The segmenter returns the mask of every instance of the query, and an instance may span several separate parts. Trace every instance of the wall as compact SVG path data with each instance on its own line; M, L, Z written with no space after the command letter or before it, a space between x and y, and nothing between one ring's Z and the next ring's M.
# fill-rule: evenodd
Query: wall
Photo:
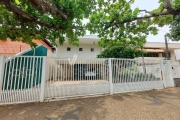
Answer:
M174 50L170 50L171 56L170 60L171 59L172 60L176 60L176 59L175 55Z
M165 49L166 48L165 43L159 42L147 42L146 44L145 42L145 46L144 44L145 48L164 48ZM178 43L168 43L168 48L170 48L175 49L180 48L180 44Z
M4 56L9 57L10 56L14 56L14 54L5 54L1 53L3 54L0 53L0 57L1 55Z
M59 45L57 49L57 57L63 58L64 57L73 57L74 54L77 54L78 56L78 58L96 58L96 54L97 56L101 51L102 49L96 44L82 44L77 47L78 46L74 46L67 44L65 44L62 46ZM71 49L71 51L67 51L67 47L70 47ZM79 48L83 48L83 51L79 51ZM91 52L91 48L94 48L94 52Z
M47 57L54 57L55 55L55 53L54 53L48 49L47 52Z
M64 58L73 58L74 54L76 53L79 57L80 58L84 58L85 55L87 59L88 58L96 58L96 55L100 53L103 49L104 48L100 48L97 44L99 40L98 38L92 38L89 36L86 37L88 38L80 38L79 40L81 44L78 47L76 46L69 45L67 40L66 39L63 46L58 45L57 53L57 57ZM163 52L166 52L166 48L165 43L159 42L147 42L144 46L144 48L149 49L160 49L165 51ZM178 43L168 43L168 47L171 53L171 60L176 60L175 58L174 49L176 49L180 48L180 44ZM150 59L162 60L166 59L164 57L163 58L161 53L159 53L159 57L148 57L144 59ZM95 50L93 53L92 51L91 53L90 48L94 48ZM71 51L67 51L67 47L71 47ZM79 48L83 48L83 51L79 51ZM142 57L138 58L141 59L141 58ZM96 44L93 44L94 43Z

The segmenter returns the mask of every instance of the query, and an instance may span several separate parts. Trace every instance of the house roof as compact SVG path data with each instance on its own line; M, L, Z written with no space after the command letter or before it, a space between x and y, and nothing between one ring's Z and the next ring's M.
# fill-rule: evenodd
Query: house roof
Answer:
M4 40L0 40L0 54L16 54L23 51L28 49L31 48L30 45L27 44L20 41L12 41L9 39L5 40L4 42ZM52 45L51 45L45 40L34 40L32 41L38 45L41 45L42 44L48 49L53 52L53 50L54 50Z

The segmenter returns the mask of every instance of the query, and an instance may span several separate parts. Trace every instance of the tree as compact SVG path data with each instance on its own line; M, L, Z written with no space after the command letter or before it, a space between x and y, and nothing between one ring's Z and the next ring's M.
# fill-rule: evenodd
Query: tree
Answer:
M173 41L179 41L180 39L180 16L176 16L176 17L170 24L170 33L167 34L168 37Z
M91 10L95 8L95 2L91 0L35 0L0 0L0 39L7 40L5 39L9 38L14 41L17 40L21 40L33 46L32 39L48 39L53 44L55 44L55 40L58 39L61 45L64 41L64 38L67 37L70 44L77 45L78 43L78 36L83 36L85 33L85 26L82 22L83 18L88 18L89 14L91 14Z
M141 10L137 8L134 10L131 9L131 4L133 4L134 0L73 0L0 0L0 39L5 39L8 37L13 40L21 40L29 44L34 45L32 42L32 39L49 39L54 45L57 38L61 45L64 41L64 38L67 37L70 44L78 45L78 37L84 35L87 28L91 33L97 33L101 40L100 45L106 47L112 40L115 44L117 41L136 41L141 48L143 44L146 40L146 38L149 33L153 34L157 34L157 29L155 25L162 26L170 23L175 17L179 15L180 11L180 0L159 0L160 4L156 10L150 11L145 10ZM81 22L85 18L89 18L90 22L86 26ZM142 12L144 15L140 16Z
M113 42L114 43L118 41L126 41L137 42L140 48L143 48L143 43L147 42L146 41L146 38L149 33L156 35L158 31L157 27L161 27L168 24L173 21L174 18L180 14L180 0L159 0L159 6L157 9L150 11L145 10L141 10L138 8L132 10L131 6L134 2L134 0L122 0L104 1L102 0L98 2L98 6L91 16L90 19L89 24L88 22L87 27L92 34L97 33L101 40L99 43L102 47L106 47Z
M113 45L115 46L111 46L109 47L105 50L100 53L97 57L100 58L121 58L134 59L136 57L142 56L140 55L144 52L133 47L127 46L117 45Z

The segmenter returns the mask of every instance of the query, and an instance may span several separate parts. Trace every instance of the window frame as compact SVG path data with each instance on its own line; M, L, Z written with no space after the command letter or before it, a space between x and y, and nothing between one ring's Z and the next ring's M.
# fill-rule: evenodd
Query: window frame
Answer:
M83 50L83 48L79 48L79 51L84 51ZM82 50L80 50L80 49L81 49Z
M90 51L93 52L94 52L94 48L91 48Z
M66 51L70 51L71 51L71 47L67 47ZM68 49L69 49L70 50L68 50Z

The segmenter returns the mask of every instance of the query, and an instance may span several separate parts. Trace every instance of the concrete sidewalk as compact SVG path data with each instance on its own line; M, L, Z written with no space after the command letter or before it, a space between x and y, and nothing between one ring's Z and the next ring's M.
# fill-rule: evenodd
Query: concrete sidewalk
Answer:
M180 120L180 88L176 88L171 88L162 90L158 90L142 92L130 93L120 94L109 96L86 98L77 99L60 101L53 102L37 103L33 103L14 105L0 106L0 119L3 120Z

